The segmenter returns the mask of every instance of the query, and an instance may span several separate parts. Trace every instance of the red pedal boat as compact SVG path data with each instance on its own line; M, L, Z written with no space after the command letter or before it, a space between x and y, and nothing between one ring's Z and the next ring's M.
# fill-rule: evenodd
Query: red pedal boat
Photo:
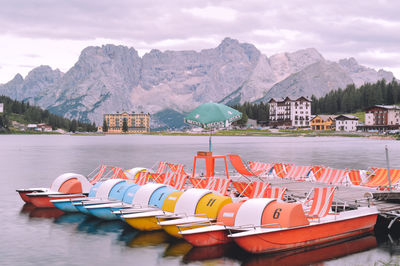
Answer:
M36 207L41 208L45 208L56 207L49 201L52 199L65 199L70 198L83 197L87 195L89 191L92 186L86 177L82 175L71 173L67 173L57 177L53 182L49 189L42 191L38 191L36 190L30 193L24 193L28 190L17 190L21 196L24 201L32 203Z

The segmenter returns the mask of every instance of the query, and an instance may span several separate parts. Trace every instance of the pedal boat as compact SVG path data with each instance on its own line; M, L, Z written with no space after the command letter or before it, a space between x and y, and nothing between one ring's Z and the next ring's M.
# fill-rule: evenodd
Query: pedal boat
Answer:
M118 197L119 191L121 191L127 183L134 184L125 179L110 179L105 181L99 186L95 197L88 200L84 200L73 203L74 207L80 212L87 215L91 215L89 211L85 208L88 206L112 202L119 202L113 197Z
M89 191L92 186L85 176L81 175L72 173L67 173L57 177L52 184L48 190L41 192L37 192L27 193L24 195L30 199L28 199L35 207L42 208L48 208L55 207L53 203L49 201L51 198L66 199L81 197L85 197L88 195Z
M162 228L162 229L172 236L178 238L182 238L180 231L206 226L215 221L220 210L226 205L233 202L231 197L217 195L206 189L189 189L181 196L176 205L174 210L175 214L169 215L161 215L156 218L160 220L158 223Z
M158 219L155 217L164 215L173 216L174 214L174 210L178 200L184 192L182 191L176 191L169 194L165 199L162 204L161 209L155 209L151 207L122 209L118 211L114 212L118 215L126 222L132 227L138 230L143 231L151 231L160 230L163 228L157 223L163 220L162 218Z
M138 186L135 192L133 197L129 197L123 201L85 206L86 209L93 215L101 219L108 220L114 220L119 219L118 211L122 209L126 215L126 213L137 213L157 210L161 209L163 203L169 194L178 191L175 189L162 184L154 183L149 183L142 186ZM131 189L130 191L131 195L133 192Z
M377 207L360 207L355 210L350 210L328 215L321 218L308 218L299 203L296 207L289 208L286 202L278 206L271 205L272 209L267 207L262 216L261 224L253 223L254 225L248 226L246 230L241 232L232 232L227 236L234 240L241 248L251 253L272 253L308 247L357 236L372 231L376 223L378 212ZM253 221L248 220L249 224Z
M188 242L192 245L196 247L204 247L216 245L226 244L233 241L228 236L228 229L233 227L235 225L235 221L236 215L239 209L244 202L237 202L228 204L223 207L218 214L217 221L214 223L205 224L207 223L201 223L205 226L194 228L198 223L184 224L178 225L179 230L182 237ZM266 201L267 204L270 201Z
M103 182L98 182L92 186L87 197L83 197L64 199L56 199L51 197L50 201L54 206L60 210L68 213L69 212L79 212L79 210L75 207L74 203L78 203L78 202L94 200L96 196L98 189Z
M56 207L61 210L65 212L80 212L76 206L80 205L84 202L90 202L94 201L98 202L103 199L107 199L110 192L115 185L122 182L121 179L110 179L106 181L102 181L98 182L91 187L89 193L87 197L82 197L66 199L60 199L52 198L51 201L54 205ZM83 209L82 207L83 211L86 211Z

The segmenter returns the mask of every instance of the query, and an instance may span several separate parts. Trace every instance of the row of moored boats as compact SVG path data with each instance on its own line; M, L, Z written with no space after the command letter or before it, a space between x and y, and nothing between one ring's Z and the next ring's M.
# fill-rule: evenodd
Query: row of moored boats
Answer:
M209 246L223 244L233 241L247 251L254 253L274 252L307 247L358 236L373 230L378 214L376 207L361 207L349 209L333 206L335 187L315 187L305 199L287 201L286 189L272 186L263 179L236 155L216 156L199 154L195 158L192 176L184 171L183 165L161 162L155 172L145 168L136 168L126 171L116 167L102 166L88 177L72 173L63 174L55 179L49 188L37 188L17 190L23 200L41 208L57 208L65 212L79 212L106 220L122 219L135 229L144 231L163 230L174 237L183 238L194 246ZM224 160L226 171L224 178L216 178L214 168L216 159ZM205 177L195 177L196 161L205 160ZM229 175L227 164L228 159L235 170L237 178Z

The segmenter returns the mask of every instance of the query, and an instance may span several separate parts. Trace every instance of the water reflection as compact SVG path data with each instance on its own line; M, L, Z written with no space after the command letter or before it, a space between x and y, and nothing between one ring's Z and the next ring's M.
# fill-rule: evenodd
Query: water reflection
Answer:
M140 231L138 231L129 226L126 226L116 240L123 243L127 246L129 246L130 242L138 235Z
M20 214L28 214L28 215L36 208L33 204L27 203L25 203L22 207L20 211Z
M118 234L123 231L123 229L127 226L124 222L119 220L111 221L105 221L94 217L86 216L86 220L85 218L77 227L77 231L86 233L99 235L114 234Z
M64 213L64 212L56 208L37 208L33 205L29 203L25 203L22 207L20 211L20 214L28 215L30 219L31 218L45 218L49 219L53 218L57 218L65 214Z
M79 224L76 229L77 232L80 232L92 234L97 234L97 230L96 228L97 224L101 223L101 220L99 219L88 216L86 216L86 218L80 223Z
M143 231L139 231L135 236L128 244L128 246L133 248L137 247L141 247L154 246L166 243L172 240L173 238L163 231L159 230L161 231L148 231L150 232Z
M180 239L175 241L170 242L166 249L165 250L163 256L166 257L178 257L186 255L193 247L193 246L184 240Z
M66 213L56 218L54 222L57 224L69 224L80 223L84 221L87 217L87 216L81 213Z
M212 246L208 247L194 247L183 257L182 262L186 263L211 260L226 257L231 257L234 259L239 259L244 255L248 255L233 243L228 243L230 244Z
M388 225L389 227L390 220L384 220L381 218L378 219L379 225L380 226L376 228L376 232L378 244L380 249L387 251L391 256L396 255L400 255L400 223L398 222L394 223L391 227L389 231L388 229Z
M377 242L375 237L372 233L359 238L329 245L324 247L318 246L312 248L302 249L286 252L282 252L271 255L267 254L254 256L248 256L242 264L247 266L276 265L309 265L343 257L347 255L369 250L377 247Z

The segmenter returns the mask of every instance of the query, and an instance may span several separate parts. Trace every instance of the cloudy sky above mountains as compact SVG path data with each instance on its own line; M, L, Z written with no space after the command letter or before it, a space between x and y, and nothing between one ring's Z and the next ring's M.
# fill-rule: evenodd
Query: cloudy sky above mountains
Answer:
M103 0L59 0L0 0L0 83L5 83L12 79L17 72L25 76L32 68L45 64L65 72L77 61L80 53L86 46L112 43L134 47L142 55L152 49L167 50L198 50L216 47L226 36L253 44L267 56L282 52L290 52L311 47L315 48L328 60L336 61L342 58L355 57L359 63L377 69L391 70L396 77L400 78L400 17L398 13L400 9L400 1L393 0L313 1L278 1L248 0L244 1L204 0L148 0L144 1L116 0L111 1Z

